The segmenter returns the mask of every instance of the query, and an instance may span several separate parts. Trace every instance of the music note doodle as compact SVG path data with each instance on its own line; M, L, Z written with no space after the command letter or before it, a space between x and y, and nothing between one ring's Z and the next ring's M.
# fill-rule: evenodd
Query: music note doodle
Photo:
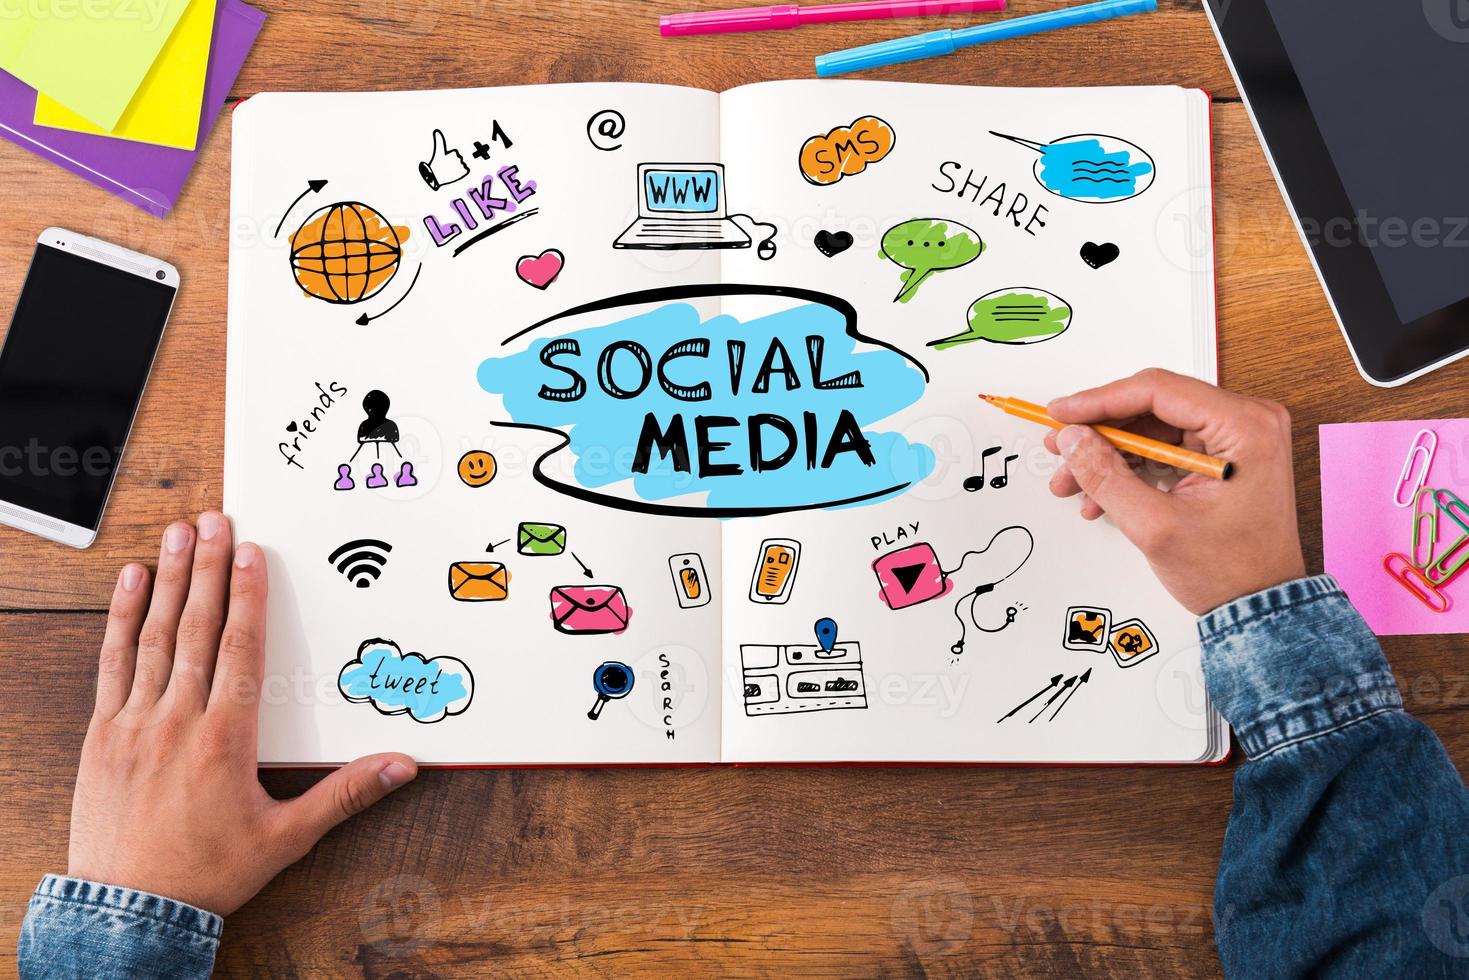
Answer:
M995 446L981 451L981 471L979 475L966 478L962 485L964 490L968 492L977 492L984 489L986 481L986 467L988 458L1000 452L1003 447ZM1002 463L1003 471L1001 475L989 479L989 487L996 489L1002 489L1006 487L1009 481L1008 470L1009 464L1018 458L1018 454L1011 454L1004 457Z

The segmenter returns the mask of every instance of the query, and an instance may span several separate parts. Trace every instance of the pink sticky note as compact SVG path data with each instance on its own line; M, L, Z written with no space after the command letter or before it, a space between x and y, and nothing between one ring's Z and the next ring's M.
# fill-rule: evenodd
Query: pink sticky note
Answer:
M1390 551L1410 555L1413 541L1413 507L1395 507L1393 499L1406 458L1417 433L1426 428L1437 434L1437 446L1425 486L1448 489L1469 501L1469 418L1322 425L1319 429L1324 563L1327 574L1333 575L1375 633L1383 635L1469 632L1469 571L1446 584L1441 591L1452 600L1448 612L1434 613L1383 569L1383 559ZM1436 551L1440 555L1464 535L1464 529L1440 512Z

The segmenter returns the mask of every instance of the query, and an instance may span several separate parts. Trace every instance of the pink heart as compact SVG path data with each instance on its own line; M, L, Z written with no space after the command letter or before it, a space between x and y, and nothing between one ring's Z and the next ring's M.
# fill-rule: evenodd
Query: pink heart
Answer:
M523 281L536 288L544 290L555 281L563 269L565 260L563 253L553 248L544 251L538 256L526 255L519 258L516 265L517 276Z

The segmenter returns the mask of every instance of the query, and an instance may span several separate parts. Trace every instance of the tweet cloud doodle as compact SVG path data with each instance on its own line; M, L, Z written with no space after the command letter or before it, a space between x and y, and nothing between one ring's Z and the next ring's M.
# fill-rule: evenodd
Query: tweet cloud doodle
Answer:
M407 714L416 722L430 724L467 710L473 695L473 677L467 665L456 658L445 656L428 659L415 652L403 653L398 644L391 640L376 638L364 641L359 648L355 659L344 666L338 677L338 686L345 699L353 703L371 702L375 709L385 715Z
M799 164L802 175L810 183L818 185L833 185L845 177L862 173L870 165L879 162L889 154L895 145L896 136L892 127L879 117L869 115L854 120L850 125L836 127L824 135L818 134L806 140L799 151Z

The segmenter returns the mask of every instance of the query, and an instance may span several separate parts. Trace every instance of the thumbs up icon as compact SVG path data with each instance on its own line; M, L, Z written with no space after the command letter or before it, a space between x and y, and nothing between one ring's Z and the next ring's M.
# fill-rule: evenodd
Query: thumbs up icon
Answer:
M459 151L448 147L443 130L435 129L433 134L434 144L429 161L419 163L419 174L431 190L435 190L463 179L470 171Z

